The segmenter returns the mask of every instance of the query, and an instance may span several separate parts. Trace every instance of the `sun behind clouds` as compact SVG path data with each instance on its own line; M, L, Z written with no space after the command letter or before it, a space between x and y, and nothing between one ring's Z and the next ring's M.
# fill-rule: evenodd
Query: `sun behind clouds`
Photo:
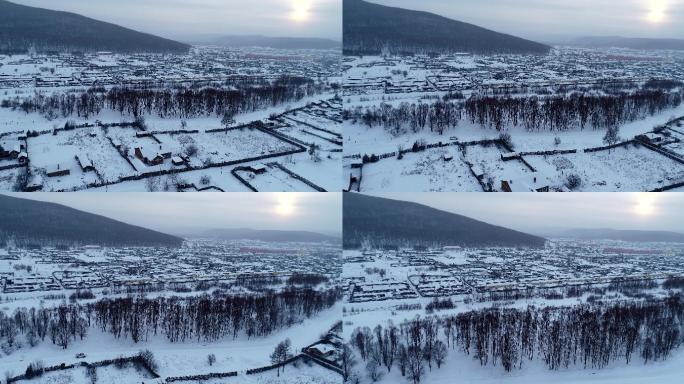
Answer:
M636 196L636 203L633 209L635 213L639 216L647 217L652 216L657 213L656 204L656 198L655 194L649 193L637 193Z
M659 24L664 22L667 18L668 0L648 0L648 13L646 16L646 20L651 23L655 24Z
M292 193L279 193L277 196L277 203L275 207L275 213L280 216L290 216L295 213L296 203L296 194Z
M309 21L311 17L311 0L293 0L292 5L292 9L290 13L290 19L295 22L299 23L303 23Z

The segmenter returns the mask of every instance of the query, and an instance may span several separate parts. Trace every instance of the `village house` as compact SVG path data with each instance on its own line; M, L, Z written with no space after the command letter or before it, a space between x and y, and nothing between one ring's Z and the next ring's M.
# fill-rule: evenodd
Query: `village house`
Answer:
M258 174L262 174L266 173L267 169L267 167L266 165L262 163L258 163L251 166L250 165L250 169L253 173Z
M177 155L178 156L173 156L171 159L173 165L178 166L184 165L187 161L183 156Z
M25 150L25 146L18 140L5 140L0 142L0 158L17 158L20 153Z
M172 157L171 151L165 150L161 144L145 144L135 148L135 156L142 161L147 165L158 165L163 164L164 160Z
M636 138L641 141L647 143L651 144L656 145L662 144L664 140L663 136L653 132L649 132L642 135L637 136Z
M92 161L88 155L83 153L78 153L80 154L76 155L76 159L83 172L91 171L95 171L95 169L94 165Z

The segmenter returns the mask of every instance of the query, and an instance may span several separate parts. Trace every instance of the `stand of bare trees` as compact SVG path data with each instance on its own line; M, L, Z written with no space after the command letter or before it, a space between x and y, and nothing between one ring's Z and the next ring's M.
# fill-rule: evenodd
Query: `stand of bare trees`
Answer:
M567 96L556 96L540 97L536 96L510 97L472 96L464 101L441 100L431 103L410 103L404 102L396 106L384 103L379 105L365 108L360 107L343 111L343 118L371 127L380 126L396 136L409 131L418 132L429 128L431 132L442 134L448 129L456 127L461 120L465 119L484 128L501 130L505 127L520 126L529 131L565 131L571 129L605 129L641 119L681 105L683 97L682 90L666 91L659 89L642 89L629 93L603 94L574 93Z
M600 304L586 304L569 307L554 307L518 309L491 308L442 317L416 318L396 326L390 323L387 327L357 328L353 333L349 342L356 354L367 364L368 376L377 378L377 372L371 372L374 366L385 367L388 372L395 367L414 384L418 383L427 370L441 367L447 360L447 349L458 350L474 358L484 366L501 366L507 371L522 368L525 362L540 359L552 370L577 366L595 369L603 368L613 362L620 361L630 364L636 359L645 363L665 359L684 342L684 302L679 294L664 299L627 303Z
M241 113L245 113L294 101L322 92L324 85L308 78L292 76L282 76L273 82L255 85L221 86L212 86L201 88L184 87L180 88L148 88L114 87L108 90L101 88L94 88L78 93L57 93L50 95L37 93L31 97L3 100L0 107L18 109L28 113L37 112L49 119L76 116L86 118L97 115L105 108L109 108L126 116L140 117L144 114L150 115L154 114L163 118L171 117L188 118L203 116L231 117Z
M206 295L198 297L180 298L129 298L103 299L94 303L62 305L52 308L17 309L11 317L0 311L0 345L7 355L25 343L32 347L47 339L65 349L75 340L85 338L91 326L113 335L117 338L129 338L136 343L146 341L150 336L162 335L172 342L182 342L196 340L211 342L227 337L236 337L244 333L249 338L268 335L276 330L288 327L333 306L340 296L338 288L320 291L308 289L290 289L279 292L268 292L257 295L235 296Z

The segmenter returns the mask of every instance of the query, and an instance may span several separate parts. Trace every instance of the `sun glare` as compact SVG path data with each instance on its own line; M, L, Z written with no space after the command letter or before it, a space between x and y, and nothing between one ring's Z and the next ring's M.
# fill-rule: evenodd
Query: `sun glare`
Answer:
M310 0L294 0L292 4L292 9L290 13L290 18L294 21L300 23L307 22L310 18L310 9L311 7Z
M638 193L636 199L636 203L634 207L634 213L640 216L651 216L656 213L655 198L654 194L646 193Z
M275 213L281 216L291 216L295 211L296 200L293 193L282 193L278 195L277 203L275 207Z
M665 21L666 17L667 5L667 0L648 0L649 4L649 9L646 19L651 23L655 24L659 24Z

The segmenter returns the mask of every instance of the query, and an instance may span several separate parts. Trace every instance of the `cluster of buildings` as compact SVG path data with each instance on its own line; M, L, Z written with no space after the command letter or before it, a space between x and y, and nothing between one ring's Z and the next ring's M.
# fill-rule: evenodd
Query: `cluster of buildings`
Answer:
M613 241L594 241L552 240L543 248L471 248L449 247L443 249L419 250L345 251L343 279L349 302L396 300L424 297L444 297L495 292L526 291L532 289L545 289L609 284L613 282L655 280L684 275L684 245L665 243L628 243ZM379 269L384 271L383 275L375 273Z

